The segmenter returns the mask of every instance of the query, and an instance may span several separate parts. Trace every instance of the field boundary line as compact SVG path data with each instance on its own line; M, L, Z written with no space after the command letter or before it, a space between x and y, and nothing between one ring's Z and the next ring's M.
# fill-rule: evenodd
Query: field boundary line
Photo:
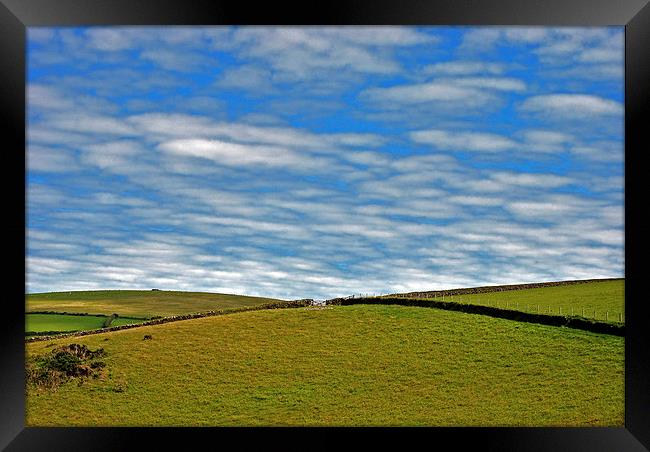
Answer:
M363 304L368 305L394 305L433 308L475 314L480 314L510 320L554 326L563 326L598 333L619 336L625 336L625 325L609 323L572 316L548 315L526 312L489 306L432 300L423 300L411 298L391 297L379 297L375 298L338 298L325 301L327 305L338 305L342 306Z
M77 337L142 327L186 320L244 312L262 310L293 308L311 306L312 300L294 300L296 301L279 302L255 306L227 309L207 311L196 313L162 317L145 321L140 323L103 328L92 330L79 331L45 336L26 337L25 342L32 342L52 340L69 337Z
M62 311L43 310L39 311L27 311L26 309L25 314L34 314L57 315L63 315L87 317L109 317L113 314L106 314L100 313L96 314L92 313L82 313ZM129 319L142 320L151 320L163 317L161 316L152 316L140 317L128 315L123 316L118 316L118 318L125 318Z

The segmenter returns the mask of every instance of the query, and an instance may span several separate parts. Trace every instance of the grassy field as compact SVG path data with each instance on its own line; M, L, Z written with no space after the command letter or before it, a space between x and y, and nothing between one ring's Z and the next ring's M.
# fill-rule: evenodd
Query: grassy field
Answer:
M444 297L444 301L456 301L464 303L494 306L534 313L538 312L559 315L573 315L605 321L614 322L624 321L624 280L615 280L562 286L515 290L477 294L467 294Z
M107 318L104 316L86 316L55 314L26 314L26 331L35 333L42 332L65 332L97 329L102 327ZM110 325L115 326L138 323L143 320L138 319L118 317L113 320Z
M178 315L214 310L253 306L280 301L276 299L213 293L170 291L111 290L107 291L81 291L32 294L26 295L26 312L47 311L98 314L108 315L115 313L125 317L131 316L140 317L165 316Z
M424 308L359 305L246 312L73 338L25 344L29 356L47 353L56 344L78 343L107 350L105 378L92 379L80 386L75 382L66 383L55 392L29 390L26 403L26 426L273 425L394 425L469 426L622 426L624 422L624 338L570 329L504 320L486 316ZM154 337L144 342L145 333Z

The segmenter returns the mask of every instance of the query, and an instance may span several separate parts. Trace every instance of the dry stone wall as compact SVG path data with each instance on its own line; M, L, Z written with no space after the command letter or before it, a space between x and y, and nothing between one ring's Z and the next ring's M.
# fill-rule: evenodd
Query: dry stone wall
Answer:
M311 306L311 300L296 300L294 301L280 302L250 307L239 308L227 310L216 310L190 314L164 317L158 318L135 324L109 327L99 329L52 335L33 337L26 338L25 342L30 342L50 340L68 337L75 337L108 332L141 327L191 319L228 314L230 313L251 311L269 309L279 309Z
M394 305L420 307L435 308L477 314L488 315L494 317L518 321L556 326L562 326L594 332L619 336L625 336L625 326L621 324L616 324L592 320L574 316L546 315L547 314L528 313L520 311L489 306L466 304L454 302L448 302L437 300L425 300L413 298L395 297L375 297L373 298L341 298L328 300L327 305L341 305L341 306L362 304L373 305Z

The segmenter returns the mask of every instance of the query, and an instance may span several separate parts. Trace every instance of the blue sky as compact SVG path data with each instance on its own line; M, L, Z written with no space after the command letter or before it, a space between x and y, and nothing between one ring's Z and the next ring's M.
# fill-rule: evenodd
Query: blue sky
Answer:
M382 293L496 284L624 276L623 28L469 27L127 27L28 28L27 225L27 292L98 289L200 290L286 298L326 298L357 293Z

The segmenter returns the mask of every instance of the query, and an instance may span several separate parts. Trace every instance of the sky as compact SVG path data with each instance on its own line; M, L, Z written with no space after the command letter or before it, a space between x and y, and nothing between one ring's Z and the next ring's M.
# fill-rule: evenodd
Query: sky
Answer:
M292 299L390 293L487 285L624 276L624 27L112 27L28 28L26 191L26 292L108 289L147 289L209 291Z

